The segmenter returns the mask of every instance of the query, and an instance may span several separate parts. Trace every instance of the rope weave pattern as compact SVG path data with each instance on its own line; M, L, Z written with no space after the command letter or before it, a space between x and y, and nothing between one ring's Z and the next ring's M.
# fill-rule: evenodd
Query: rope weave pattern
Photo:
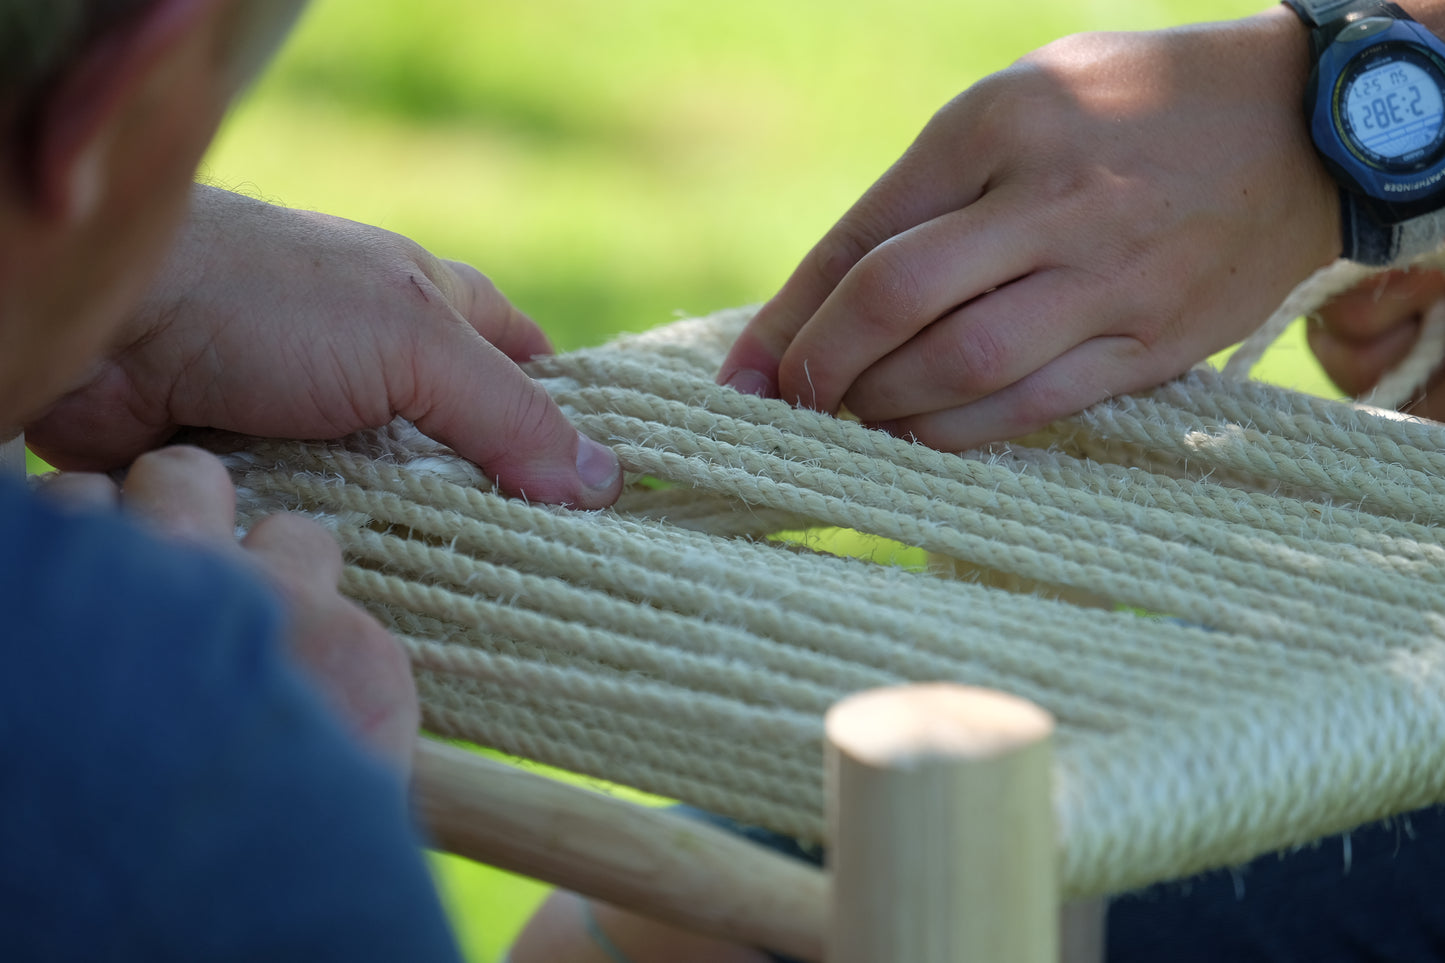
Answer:
M822 713L849 691L912 680L950 679L1014 692L1051 710L1059 721L1055 796L1066 896L1108 893L1231 863L1445 798L1445 538L1445 428L1198 370L1150 394L1113 399L1021 442L958 455L939 453L849 422L715 387L711 375L747 314L736 310L533 364L532 370L587 434L614 447L628 471L672 486L632 485L616 510L583 514L498 496L476 469L401 423L332 444L253 442L229 455L249 518L285 508L314 515L334 530L349 558L343 586L403 640L414 662L429 729L688 802L814 841L822 839ZM908 571L766 539L776 531L833 527L880 536L958 563Z

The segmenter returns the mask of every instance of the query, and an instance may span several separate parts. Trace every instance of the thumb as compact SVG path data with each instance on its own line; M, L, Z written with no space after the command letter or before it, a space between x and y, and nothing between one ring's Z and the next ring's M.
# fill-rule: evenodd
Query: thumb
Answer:
M468 326L457 325L450 337L428 339L417 345L416 384L410 404L399 407L400 413L426 433L480 466L505 491L537 501L586 508L601 508L614 503L622 487L622 472L613 451L579 433L544 389L505 355Z

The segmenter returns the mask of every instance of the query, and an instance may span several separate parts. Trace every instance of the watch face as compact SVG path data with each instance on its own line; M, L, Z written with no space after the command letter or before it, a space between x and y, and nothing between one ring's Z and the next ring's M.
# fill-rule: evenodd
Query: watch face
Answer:
M1342 72L1336 92L1336 110L1341 134L1351 151L1363 162L1383 171L1404 172L1421 169L1437 159L1445 145L1445 71L1439 61L1421 48L1403 43L1388 43L1377 46L1355 60Z

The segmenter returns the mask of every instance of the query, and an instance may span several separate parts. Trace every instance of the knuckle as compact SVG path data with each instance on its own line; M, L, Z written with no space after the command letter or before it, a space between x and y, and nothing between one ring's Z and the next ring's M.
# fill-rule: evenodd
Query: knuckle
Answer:
M386 248L390 257L398 264L419 267L430 276L440 272L441 261L426 248L408 236L376 227L377 242Z
M957 148L1000 157L1023 156L1066 137L1069 112L1061 107L1061 93L1056 82L1051 81L1045 68L1026 60L1008 69L986 77L934 116L941 128L949 124L954 128ZM957 116L966 111L966 117Z
M490 278L471 265L461 261L439 260L427 254L436 266L428 271L428 275L447 301L454 305L464 317L474 313L493 310L504 298Z
M1032 147L1020 164L1020 175L1028 193L1034 228L1061 242L1074 241L1069 250L1072 255L1098 257L1101 251L1139 247L1146 238L1153 240L1169 201L1145 178L1129 177L1111 168L1103 159L1069 150L1065 144L1049 144ZM1093 230L1080 230L1083 225L1093 225Z
M924 286L912 259L907 257L896 240L890 240L875 248L854 268L851 294L857 318L864 326L885 332L894 331L900 324L920 317L926 309L927 300Z
M500 429L487 456L486 468L513 466L532 459L541 453L561 450L571 444L575 431L560 413L544 390L529 379L511 394L504 413L497 423Z
M862 217L855 213L850 213L822 238L809 253L807 263L816 283L824 290L830 290L837 286L843 279L876 245L876 234L868 228Z
M1062 387L1050 383L1046 378L1031 378L1021 384L1008 414L1007 436L1014 437L1043 428L1081 406L1066 399ZM1095 395L1089 395L1089 403L1107 398L1108 392L1100 388Z
M542 447L547 447L561 442L565 436L569 438L573 433L569 426L564 432L563 427L565 423L559 416L555 405L543 389L529 379L521 390L514 395L512 414L507 421L512 435L517 438L527 439Z
M425 248L407 236L387 229L323 215L316 215L322 226L327 246L339 247L347 254L380 274L402 274L419 269L425 273L431 273L437 261Z
M455 260L442 260L441 264L444 272L480 294L500 296L500 292L493 281L479 269L469 263Z
M976 324L967 326L949 337L937 339L931 350L923 352L922 359L925 379L932 383L940 383L967 389L970 394L985 394L1006 386L1008 381L1009 359L1004 345L988 325Z

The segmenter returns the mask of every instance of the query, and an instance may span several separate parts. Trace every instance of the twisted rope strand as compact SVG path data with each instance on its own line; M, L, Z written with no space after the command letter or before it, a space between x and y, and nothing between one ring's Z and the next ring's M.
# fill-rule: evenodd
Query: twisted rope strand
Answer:
M281 508L306 512L336 532L348 559L343 587L402 639L416 667L426 724L437 731L675 798L812 840L821 839L821 711L845 693L894 681L952 679L1023 694L1060 717L1055 792L1066 894L1105 893L1236 861L1445 797L1445 537L1445 428L1360 407L1314 399L1200 370L1150 393L1113 399L1027 438L958 456L934 451L837 418L721 389L710 380L747 311L679 324L529 365L584 432L611 445L628 470L663 480L670 488L630 487L619 512L570 512L500 497L473 466L401 422L336 443L228 442L246 520ZM755 539L808 524L851 529L939 555L937 571L904 571Z

